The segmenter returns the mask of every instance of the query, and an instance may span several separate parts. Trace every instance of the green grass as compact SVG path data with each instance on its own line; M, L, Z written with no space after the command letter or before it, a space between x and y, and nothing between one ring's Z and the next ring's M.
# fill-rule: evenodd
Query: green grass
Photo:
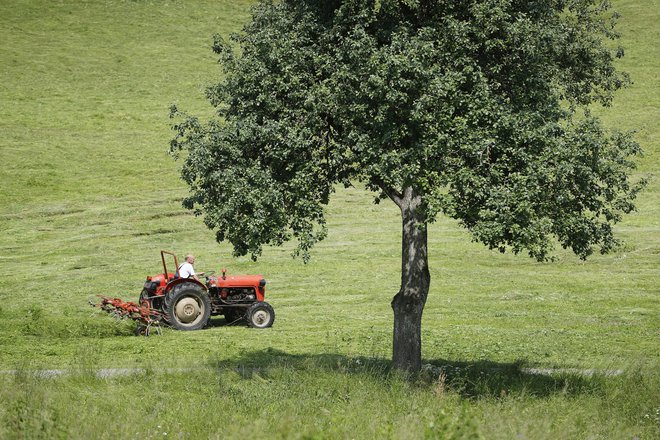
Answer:
M594 377L588 380L573 375L554 378L521 375L512 366L494 370L488 366L452 366L442 380L408 380L393 374L384 374L382 365L358 358L349 359L339 356L296 356L269 351L242 355L234 361L217 363L217 369L205 369L192 374L149 371L136 375L103 380L83 371L78 376L56 379L35 379L22 375L0 380L10 401L3 414L6 428L29 438L255 438L479 438L634 438L652 438L653 424L658 422L658 415L644 407L658 385L657 380L637 372L617 378ZM76 411L61 406L61 402L76 402ZM269 367L253 368L244 365L262 365L267 362ZM637 400L630 401L628 393L635 393Z
M308 266L290 258L291 246L266 250L260 262L231 257L230 247L214 243L212 232L179 205L187 190L178 177L178 165L166 154L170 137L168 107L173 102L195 114L211 114L201 90L219 74L210 47L212 33L228 34L246 20L250 2L151 2L147 1L31 2L6 0L0 4L0 179L0 369L19 372L0 375L0 438L237 438L249 435L267 438L660 438L659 354L660 196L660 94L657 1L617 1L626 55L620 63L636 82L618 95L612 108L599 111L608 124L636 131L646 152L637 174L652 176L650 187L639 197L639 210L616 228L627 244L616 253L582 262L562 251L554 264L539 264L523 256L501 255L475 243L453 222L442 218L430 228L431 291L424 315L422 352L429 371L413 379L390 373L392 315L389 303L400 282L400 218L392 204L372 205L369 194L359 188L338 191L327 212L331 235L316 249ZM230 273L262 273L269 281L267 297L277 312L275 327L262 331L224 325L221 317L199 332L164 331L162 336L136 338L129 323L116 323L86 305L97 293L135 299L145 276L159 272L159 249L196 253L198 270L228 268ZM525 372L528 367L568 369L624 370L620 376L559 373L550 377ZM124 377L98 378L92 373L101 368L143 368L147 371ZM42 369L67 369L71 374L57 378L37 378L29 372Z

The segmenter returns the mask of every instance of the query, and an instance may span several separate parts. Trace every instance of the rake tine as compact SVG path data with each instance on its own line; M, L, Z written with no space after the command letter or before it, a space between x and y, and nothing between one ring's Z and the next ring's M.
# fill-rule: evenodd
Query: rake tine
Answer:
M145 306L129 301L124 301L118 298L114 298L98 295L101 299L100 304L94 304L91 300L87 302L92 306L98 308L110 315L118 326L122 320L127 319L136 322L136 335L141 334L148 337L154 328L157 334L161 335L160 324L160 320L163 314L146 305ZM93 312L90 317L95 313Z

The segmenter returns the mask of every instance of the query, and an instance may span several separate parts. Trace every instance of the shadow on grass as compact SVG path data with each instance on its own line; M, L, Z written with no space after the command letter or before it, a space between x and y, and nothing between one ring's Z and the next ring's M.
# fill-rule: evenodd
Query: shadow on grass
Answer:
M247 321L240 319L233 321L229 321L222 317L212 317L208 322L205 329L221 327L230 326L239 326L247 327Z
M589 376L574 372L549 375L526 372L522 361L511 363L501 363L489 361L455 361L443 359L435 359L427 362L419 374L405 374L392 370L388 358L350 357L338 354L293 354L274 349L265 350L248 352L234 359L210 361L213 368L232 369L245 379L250 379L257 375L262 378L267 377L272 369L283 368L308 372L333 372L358 376L368 376L384 382L403 380L414 386L430 388L436 393L453 392L464 398L476 399L485 398L500 398L519 395L542 397L549 397L554 395L573 396L598 393L604 386L604 381L611 378L596 374Z

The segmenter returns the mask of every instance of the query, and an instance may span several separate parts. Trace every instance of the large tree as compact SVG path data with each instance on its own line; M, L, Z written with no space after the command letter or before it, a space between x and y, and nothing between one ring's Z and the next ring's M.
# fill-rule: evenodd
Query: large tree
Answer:
M284 0L259 2L253 9L251 21L228 42L216 36L213 48L220 58L224 76L206 92L219 117L206 123L172 108L178 119L170 151L187 150L181 174L192 190L183 205L203 215L207 226L216 231L217 241L228 240L238 255L260 256L263 244L278 245L295 237L298 253L306 260L311 247L326 236L324 209L337 184L362 183L375 192L375 201L389 199L402 210L402 285L391 302L394 313L393 367L414 372L421 367L421 319L430 284L427 254L427 225L441 213L457 220L490 249L522 251L539 260L546 260L555 242L586 259L596 248L605 253L616 245L611 226L630 210L641 185L628 178L639 148L630 134L606 131L589 109L596 104L609 105L614 91L626 84L628 78L614 69L613 60L624 53L612 43L616 17L606 2L590 0Z

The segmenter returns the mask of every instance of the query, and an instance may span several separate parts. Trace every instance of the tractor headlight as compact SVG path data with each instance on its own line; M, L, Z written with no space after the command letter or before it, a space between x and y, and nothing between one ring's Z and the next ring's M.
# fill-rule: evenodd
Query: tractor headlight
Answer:
M259 286L263 288L266 284L266 280L265 279L261 279L259 283Z

